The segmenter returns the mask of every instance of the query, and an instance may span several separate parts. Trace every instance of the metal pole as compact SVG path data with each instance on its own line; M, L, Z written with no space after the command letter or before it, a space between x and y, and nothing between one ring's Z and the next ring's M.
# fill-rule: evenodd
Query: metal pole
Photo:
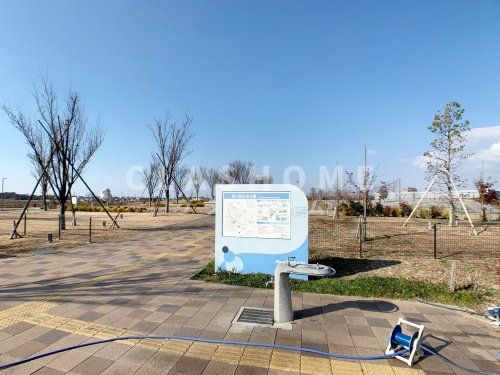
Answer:
M58 239L61 239L61 215L58 215Z
M92 219L93 218L89 217L89 243L93 242L92 241Z
M366 138L365 136L364 145L364 167L363 186L364 202L363 217L366 221L367 213L367 206L368 202L367 185L368 181L366 180L368 179L367 172L367 151Z
M434 259L437 259L437 225L435 222L433 225L433 243Z
M23 235L26 236L27 228L27 214L25 214L24 217L24 226Z
M4 180L8 178L2 178L2 190L1 203L0 210L3 210L4 202Z

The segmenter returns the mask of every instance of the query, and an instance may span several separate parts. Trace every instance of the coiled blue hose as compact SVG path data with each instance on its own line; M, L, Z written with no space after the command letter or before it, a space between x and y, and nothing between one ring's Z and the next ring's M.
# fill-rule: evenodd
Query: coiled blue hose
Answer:
M350 355L336 354L308 348L304 348L293 346L287 346L268 343L256 342L225 341L223 340L194 337L176 336L123 336L84 343L59 349L29 357L0 366L0 370L2 370L29 362L48 356L84 347L113 342L117 341L132 340L143 340L147 339L160 340L171 339L196 342L242 346L262 347L303 352L333 358L348 360L368 361L392 358L398 355L403 355L409 351L404 349L389 355L358 356Z

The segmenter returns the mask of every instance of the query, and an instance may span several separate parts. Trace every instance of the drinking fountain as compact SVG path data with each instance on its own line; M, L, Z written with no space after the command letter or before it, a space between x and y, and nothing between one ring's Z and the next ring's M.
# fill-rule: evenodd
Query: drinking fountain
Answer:
M336 272L333 268L324 265L316 264L303 264L295 262L295 257L289 257L287 261L285 262L278 263L275 269L274 276L274 322L275 326L291 325L293 318L293 311L290 286L290 274L323 277L333 276Z

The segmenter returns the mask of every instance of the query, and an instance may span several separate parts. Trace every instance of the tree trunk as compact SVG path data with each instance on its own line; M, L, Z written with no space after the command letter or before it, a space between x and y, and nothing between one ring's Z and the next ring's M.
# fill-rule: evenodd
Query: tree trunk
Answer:
M169 189L166 189L166 213L167 213L171 212L169 210L170 192Z
M65 205L66 201L66 197L64 196L65 197L60 197L60 203L59 212L60 220L61 230L65 230L66 229L65 222L65 209L66 209Z
M48 210L47 197L47 184L45 181L42 185L42 202L43 210L46 211Z
M450 205L449 223L449 224L447 225L452 226L455 224L456 218L455 206L453 202L451 202Z
M455 214L456 216L455 210L455 206L453 200L453 193L451 185L451 181L449 177L448 179L448 184L447 188L448 192L449 208L449 221L448 225L452 227L455 223Z

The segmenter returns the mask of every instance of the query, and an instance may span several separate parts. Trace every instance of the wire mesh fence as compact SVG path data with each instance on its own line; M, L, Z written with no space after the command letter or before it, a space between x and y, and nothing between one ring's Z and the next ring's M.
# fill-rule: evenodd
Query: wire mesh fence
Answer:
M418 258L439 258L462 259L495 258L500 257L500 222L481 223L476 225L477 237L473 232L469 224L462 222L455 226L448 226L446 222L417 220L411 221L403 227L404 222L403 218L367 217L365 236L361 227L360 219L351 217L338 219L328 216L309 216L309 246L311 254L344 257L383 258L387 259L411 257Z

